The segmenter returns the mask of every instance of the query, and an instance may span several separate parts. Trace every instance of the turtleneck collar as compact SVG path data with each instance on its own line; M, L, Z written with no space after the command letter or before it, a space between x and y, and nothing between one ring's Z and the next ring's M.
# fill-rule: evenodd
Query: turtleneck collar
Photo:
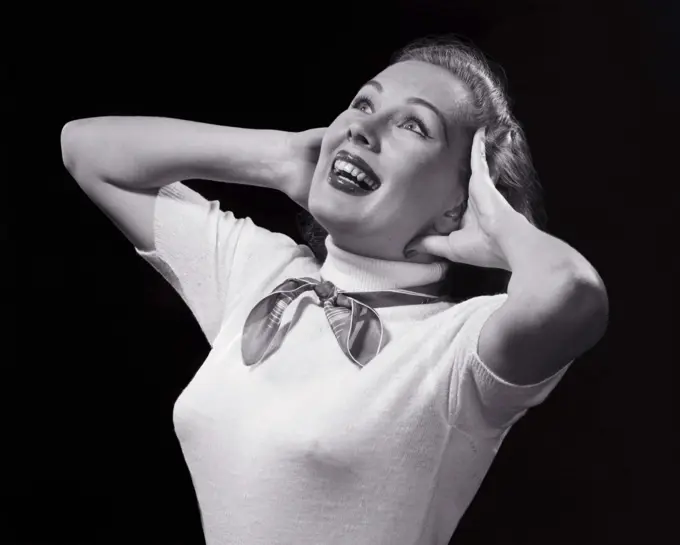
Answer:
M444 278L450 264L445 262L440 262L428 264L386 260L366 257L348 252L336 246L330 234L325 238L325 244L328 254L320 270L321 279L334 283L340 289L348 291L365 291L412 287L436 282Z

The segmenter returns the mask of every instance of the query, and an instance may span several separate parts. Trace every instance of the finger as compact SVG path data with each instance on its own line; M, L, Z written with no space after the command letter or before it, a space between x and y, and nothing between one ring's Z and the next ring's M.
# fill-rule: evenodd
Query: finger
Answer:
M446 258L449 252L449 247L448 236L429 236L429 235L417 239L409 244L405 249L404 254L410 254L406 257L412 257L409 252L414 251L421 254L430 254L432 255Z
M482 127L474 133L471 154L471 168L473 177L478 175L489 177L489 170L486 158L486 150L485 127Z
M493 210L493 205L496 200L498 191L494 182L491 178L486 156L485 133L485 128L481 127L474 135L471 157L472 167L473 172L470 181L469 193L471 209L477 214L481 214Z

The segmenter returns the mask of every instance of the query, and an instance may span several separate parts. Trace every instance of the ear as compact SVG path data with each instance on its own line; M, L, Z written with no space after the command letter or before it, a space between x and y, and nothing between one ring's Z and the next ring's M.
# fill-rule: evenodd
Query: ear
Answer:
M433 229L437 234L446 235L461 228L462 218L464 214L464 207L465 201L463 200L458 204L447 210L433 222Z

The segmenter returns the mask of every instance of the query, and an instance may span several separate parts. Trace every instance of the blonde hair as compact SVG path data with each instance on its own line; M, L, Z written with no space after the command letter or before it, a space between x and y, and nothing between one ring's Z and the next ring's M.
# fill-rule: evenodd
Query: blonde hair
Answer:
M486 154L491 176L500 192L514 209L526 217L531 223L543 229L548 221L543 204L542 189L535 172L523 129L510 110L509 98L502 81L492 70L488 61L482 52L452 36L421 38L409 44L394 54L391 64L412 60L424 62L444 68L458 78L471 94L460 116L460 122L470 130L470 142L472 135L479 127L486 127ZM460 175L467 184L471 174L469 161L462 161Z

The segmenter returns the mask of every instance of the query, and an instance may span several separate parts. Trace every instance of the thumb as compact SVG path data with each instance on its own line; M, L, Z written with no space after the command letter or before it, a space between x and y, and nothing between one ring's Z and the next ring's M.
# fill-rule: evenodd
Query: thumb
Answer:
M404 251L404 254L407 258L412 256L411 252L417 253L428 254L440 257L446 258L449 252L449 247L448 236L437 236L431 235L417 238L407 245Z

